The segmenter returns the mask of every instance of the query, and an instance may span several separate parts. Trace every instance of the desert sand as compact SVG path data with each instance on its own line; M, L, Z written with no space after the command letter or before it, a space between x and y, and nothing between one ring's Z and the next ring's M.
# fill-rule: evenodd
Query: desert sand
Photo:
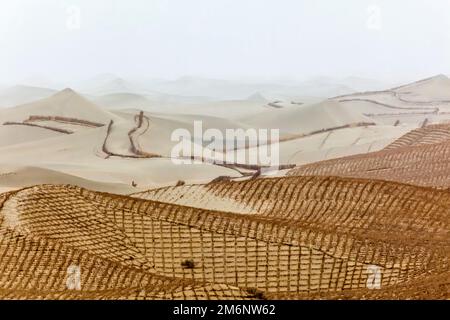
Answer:
M284 299L344 298L349 299L449 299L449 263L450 161L450 80L443 74L393 88L357 92L349 86L358 83L358 78L347 79L346 85L313 82L298 85L248 84L189 77L145 87L111 76L74 89L58 90L20 86L1 90L0 96L0 297L18 299ZM279 170L270 176L259 163L248 160L223 164L204 157L191 164L176 164L172 151L178 142L170 138L176 128L194 132L194 121L201 121L204 130L213 129L224 132L228 129L279 129ZM82 274L81 291L66 288L67 269L72 265L80 266ZM216 156L259 152L261 146L216 149ZM381 273L380 288L375 290L368 288L373 267ZM189 145L203 151L213 151L209 143L190 141Z

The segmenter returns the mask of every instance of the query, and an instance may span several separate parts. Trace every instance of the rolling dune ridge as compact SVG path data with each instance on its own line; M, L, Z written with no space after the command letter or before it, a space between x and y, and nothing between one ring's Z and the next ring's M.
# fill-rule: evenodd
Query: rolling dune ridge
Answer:
M209 209L207 203L199 205L206 209L177 204L176 198L169 202L170 197L187 193L184 186L156 191L153 196L167 201L146 200L95 192L71 186L43 185L3 194L1 208L1 285L4 298L35 297L84 298L199 298L256 298L254 292L260 292L257 297L278 298L344 297L351 298L395 298L399 287L403 297L437 298L446 296L449 252L449 216L450 196L448 192L394 183L326 177L284 177L240 182L222 182L211 184L199 198L209 199L209 193L219 194L233 202L241 202L252 208L252 213L234 213L233 209L221 211ZM66 267L73 264L81 266L82 289L76 294L64 288ZM380 267L382 289L375 292L366 288L369 265ZM13 261L21 261L22 269L9 269ZM422 288L431 290L413 290L416 283Z

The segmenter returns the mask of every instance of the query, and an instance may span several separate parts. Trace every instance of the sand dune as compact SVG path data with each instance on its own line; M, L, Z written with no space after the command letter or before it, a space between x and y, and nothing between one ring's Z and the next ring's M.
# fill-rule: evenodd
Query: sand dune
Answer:
M324 98L336 95L354 92L354 90L342 84L318 81L314 79L306 81L295 81L283 84L268 82L253 83L244 81L236 81L204 78L198 77L184 77L171 81L161 82L153 86L154 90L164 93L186 96L204 96L218 100L242 100L256 92L260 92L264 96L269 99L278 99L288 97L306 96Z
M450 163L448 155L450 148L450 142L447 138L449 125L437 125L415 130L389 145L386 149L376 152L352 156L309 164L292 170L287 175L325 175L359 177L396 181L418 185L447 189L450 187L450 180L448 174Z
M372 120L335 101L325 101L318 104L307 105L294 108L267 111L258 115L240 120L250 126L261 128L269 128L280 129L280 132L294 134L306 134L325 129L341 127L347 125L355 125L359 123L372 123Z
M6 126L2 125L4 126L0 126L0 148L7 146L17 145L18 144L30 142L55 137L62 135L63 134L53 131L47 130L37 127L32 127L28 126L24 127L14 126Z
M330 84L327 79L318 79L301 85L239 84L227 81L191 78L158 82L162 93L148 89L156 84L141 87L110 75L85 87L98 95L82 95L69 88L42 99L0 111L0 297L11 299L413 299L448 299L450 179L450 123L449 80L443 75L387 90L354 93L340 84ZM270 178L250 161L239 164L178 164L171 157L175 143L170 137L176 129L186 129L194 135L194 121L201 121L203 129L276 129L280 130L280 163L298 165L290 170L281 170ZM303 99L299 89L316 85L315 91L336 91L346 94L321 101ZM79 266L82 280L80 290L69 290L66 285L68 267ZM371 290L368 285L373 267L381 273L380 289ZM213 147L193 139L189 144L203 150ZM240 148L237 153L258 152L258 148ZM204 101L196 93L208 96ZM232 148L217 153L236 151Z
M431 101L436 102L450 102L450 79L446 76L441 74L441 75L436 76L403 86L393 89L399 93L401 99L403 100L415 102L419 103L424 101L427 102Z
M79 177L53 170L36 167L27 167L2 165L0 175L0 184L3 188L3 192L20 189L24 187L42 184L59 184L64 185L69 184L87 188L98 191L105 191L118 194L127 194L132 192L136 192L137 189L128 184L112 183L100 182L79 178Z
M140 186L172 185L182 180L205 182L221 176L237 177L241 171L210 165L186 165L179 169L170 159L172 148L179 141L171 141L171 135L177 128L184 128L193 133L193 121L201 121L204 129L213 128L221 130L241 128L279 128L281 132L280 156L281 164L303 164L350 155L375 151L384 147L409 130L416 128L420 124L388 126L373 126L372 118L365 116L366 109L362 110L348 102L339 102L328 100L318 104L296 104L280 102L281 109L266 107L270 102L258 94L244 101L227 101L195 106L189 109L191 114L183 114L179 108L177 112L144 112L143 126L136 131L139 109L123 111L107 111L84 98L70 89L66 89L48 98L25 105L0 111L1 120L23 122L37 127L15 125L2 127L0 139L4 141L1 150L0 163L15 163L25 166L39 166L46 169L55 170L84 179L95 180L104 183L120 183L128 185L136 182ZM128 168L134 158L151 158L156 156L164 159L138 159L132 170ZM89 121L106 127L97 129L92 125L83 125ZM61 117L85 122L80 124L61 120ZM156 172L147 168L164 168L164 172ZM38 152L43 155L37 160L32 155ZM70 135L59 136L59 129ZM108 125L112 122L110 133L107 138ZM249 153L251 149L237 152ZM14 133L13 140L7 137ZM162 106L155 105L156 110Z
M1 89L0 92L0 107L11 107L31 102L37 100L46 98L56 93L56 91L51 89L36 87L20 85L15 86Z
M196 182L207 182L219 176L237 176L237 171L208 164L184 165L175 164L169 159L126 159L119 157L113 157L106 159L102 151L102 147L106 134L106 127L91 129L69 135L59 136L43 140L8 146L0 149L0 163L9 164L31 165L58 171L83 178L100 182L130 184L134 181L140 186L145 186L149 187L174 184L181 180ZM124 141L129 143L128 136L119 136L118 144ZM36 154L41 155L36 158Z
M96 97L90 97L91 100L98 105L104 107L115 109L137 108L139 109L148 108L154 106L154 103L142 95L131 93L114 93Z
M395 286L410 286L415 283L434 290L415 291L413 287L402 292L407 297L434 298L445 296L446 286L435 286L436 278L445 284L445 274L449 256L444 244L447 239L449 194L424 188L349 179L292 177L235 183L210 184L210 191L253 206L258 213L251 215L206 210L172 204L97 193L74 187L40 186L22 190L4 196L0 206L1 228L0 256L28 260L27 267L1 274L2 297L80 298L89 299L102 297L203 299L296 297L301 299L319 294L323 297L341 295L360 299L372 293L366 286L369 277L368 266L378 266L383 275L381 280L382 292L387 298L395 297ZM74 294L65 288L66 271L70 264L79 265L83 280L80 292ZM403 197L419 210L412 212L401 205ZM37 268L51 268L38 279L32 276ZM36 253L34 258L21 253L32 247ZM8 266L4 257L0 263L2 271ZM435 204L429 205L429 198L435 199ZM348 193L333 192L344 188ZM266 195L255 197L255 191ZM424 285L425 279L434 280ZM367 193L368 188L378 192Z
M400 126L406 126L414 128L426 126L427 124L440 123L447 121L450 113L450 101L445 97L450 88L448 78L442 75L439 75L395 88L379 91L371 91L355 93L349 95L339 96L331 99L338 102L354 112L361 114L376 123L395 127Z
M114 78L116 79L112 79L101 85L91 89L89 92L91 94L98 95L102 95L118 93L139 93L140 89L135 85L121 78Z
M130 162L125 159L110 159L105 163L105 157L102 153L102 146L106 136L107 125L103 128L87 127L60 121L45 121L39 120L40 125L67 129L71 126L83 129L79 132L70 128L74 134L69 137L51 136L55 139L43 141L35 141L37 136L32 136L32 130L46 131L44 127L12 126L2 126L5 135L12 133L18 135L13 139L21 144L14 143L6 135L2 137L7 143L1 153L0 163L18 163L24 165L38 165L45 168L59 170L65 173L75 175L85 179L98 179L102 182L130 184L134 181L149 187L157 183L163 185L175 183L179 180L198 181L208 181L220 175L235 176L236 171L207 164L191 166L177 166L168 159L155 162L145 162L141 161L130 170ZM68 117L78 120L108 123L114 119L113 131L107 141L107 147L110 151L127 156L134 155L130 150L130 138L128 134L136 125L135 118L136 114L122 113L111 113L101 109L70 90L64 90L53 97L30 104L2 111L2 119L9 120L28 121L31 115ZM230 121L210 117L176 116L178 117L148 114L151 119L151 127L146 134L142 133L137 142L142 152L156 154L166 157L170 157L171 148L176 142L170 142L172 130L185 127L192 131L193 120L200 120L209 123L209 127L241 127L237 124L231 125ZM156 171L150 168L162 168L173 168L171 175L166 175L160 170ZM32 155L37 153L42 155L37 161Z
M144 95L153 91L146 86L138 83L113 74L101 74L89 79L87 79L75 85L76 90L85 94L92 96L105 96L119 94L127 94Z
M3 121L23 121L32 115L43 116L60 116L100 122L106 124L112 119L117 119L117 117L111 113L100 108L72 90L67 88L47 98L43 99L27 104L22 105L12 108L0 110L0 116Z
M199 115L204 115L221 117L227 119L239 120L241 118L245 116L257 114L261 112L266 111L267 102L262 102L257 100L251 99L247 99L243 100L229 100L199 104L188 109L185 107L171 108L174 110L171 112L185 113L189 113Z
M395 140L392 144L388 145L385 149L393 149L410 146L417 146L424 145L441 143L450 140L450 124L446 123L440 124L430 125L410 131L398 139Z
M352 128L344 128L314 135L307 137L285 141L280 143L280 156L281 163L289 163L299 165L356 154L365 153L381 150L394 141L400 136L408 132L414 128L413 126L399 126L395 127L391 126L378 125L376 126L364 126Z

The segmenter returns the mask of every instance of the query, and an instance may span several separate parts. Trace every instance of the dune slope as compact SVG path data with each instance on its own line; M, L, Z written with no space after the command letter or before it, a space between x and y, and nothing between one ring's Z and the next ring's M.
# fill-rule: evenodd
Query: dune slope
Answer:
M290 177L236 182L218 182L198 191L207 199L210 195L244 203L255 212L248 214L211 210L205 202L198 208L153 200L145 200L90 191L76 187L46 185L33 187L2 195L0 209L1 232L0 237L0 293L3 297L112 298L187 298L196 299L219 298L268 298L287 297L306 298L316 295L331 297L344 294L352 298L364 298L372 292L367 286L370 266L376 266L382 274L381 286L386 298L396 297L392 286L406 286L405 296L427 298L445 297L445 285L436 289L437 278L443 285L449 280L441 277L448 264L448 232L450 197L449 192L392 183L348 179ZM82 275L81 290L75 293L64 288L67 267L72 264L79 265ZM156 198L164 200L167 195L176 195L178 191L174 188L157 192ZM11 268L10 259L23 259L25 268ZM415 291L413 285L417 282L426 287L434 287L433 291ZM434 280L428 285L423 283L426 278ZM32 276L39 269L40 277ZM33 257L24 253L34 251ZM187 187L180 187L183 194Z
M442 124L423 128L408 133L384 149L380 151L318 162L301 166L290 171L287 175L326 175L356 177L394 181L446 189L450 187L450 178L448 174L450 167L449 155L450 151L450 141L447 137L449 125Z

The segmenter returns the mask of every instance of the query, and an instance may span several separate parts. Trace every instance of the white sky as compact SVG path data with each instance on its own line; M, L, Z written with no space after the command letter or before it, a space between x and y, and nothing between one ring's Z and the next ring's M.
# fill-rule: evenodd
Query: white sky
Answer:
M265 78L326 76L342 77L351 75L384 79L418 78L441 73L450 74L450 0L245 0L25 0L0 0L0 82L13 82L38 74L54 80L79 79L106 72L125 76L138 76L152 78L173 78L185 75L231 78L244 76ZM80 11L80 23L77 29L76 10Z

